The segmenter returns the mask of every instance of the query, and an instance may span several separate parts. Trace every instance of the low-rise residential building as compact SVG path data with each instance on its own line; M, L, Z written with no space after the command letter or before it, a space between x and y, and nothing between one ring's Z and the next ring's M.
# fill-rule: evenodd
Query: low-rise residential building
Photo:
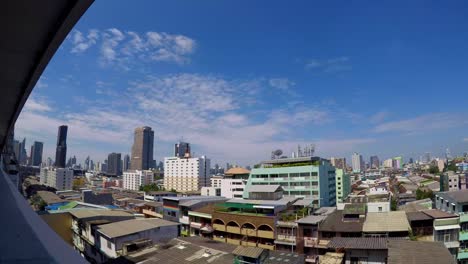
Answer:
M97 249L104 254L107 259L114 259L120 256L125 255L141 247L145 247L157 243L166 242L178 236L179 230L179 223L164 220L155 218L148 218L146 219L134 219L99 225L96 231L97 245Z
M73 210L68 213L72 216L71 226L74 248L84 255L88 260L99 263L106 261L106 256L96 249L99 248L99 239L96 232L99 225L120 221L134 219L133 214L124 211L116 210Z
M332 166L328 160L317 157L300 157L296 158L288 158L276 159L268 161L264 161L253 169L250 174L243 196L244 198L248 198L248 194L247 190L252 186L257 185L279 185L283 188L285 197L290 197L312 199L314 207L318 208L324 206L335 206L336 200L335 167Z
M55 188L57 190L71 190L73 186L73 178L74 174L72 169L62 168L47 167L41 169L40 178L40 182L41 184Z
M363 235L370 237L408 237L410 228L411 228L406 215L405 211L392 211L388 212L381 212L375 213L367 212L366 219L363 225Z
M422 211L426 214L430 216L434 219L433 225L434 229L434 241L443 242L444 244L449 250L454 259L456 260L459 249L460 244L459 239L460 228L460 224L458 215L452 214L435 209Z
M213 239L219 241L235 245L240 245L263 248L272 250L275 249L275 240L277 237L276 228L276 224L279 218L280 213L291 208L296 199L292 198L283 198L279 200L250 200L232 199L217 205L212 214L212 222L214 230Z
M123 189L138 191L140 187L140 186L152 184L154 181L154 175L152 171L150 170L128 170L130 171L125 171L123 174Z
M220 184L221 192L221 196L231 199L232 198L242 198L245 188L248 179L251 172L245 168L237 167L236 168L232 168L226 171L224 177L220 180L221 186Z
M186 236L190 236L190 223L189 212L202 207L209 204L220 203L226 201L227 199L222 197L208 196L187 196L183 197L163 197L163 219L180 223L181 225L181 235Z
M204 196L221 196L221 188L219 187L202 187L201 190L201 195Z
M460 227L459 231L459 238L460 244L459 251L457 255L458 260L462 263L468 263L468 190L459 190L461 191L445 192L441 192L436 194L435 199L435 205L437 209L450 213L455 214L459 216Z
M162 202L164 197L176 197L177 195L177 193L168 191L151 191L144 194L144 200L147 201Z
M212 226L212 214L214 210L214 204L209 204L200 208L192 210L188 212L190 224L190 236L199 236L207 238L212 238L214 230Z

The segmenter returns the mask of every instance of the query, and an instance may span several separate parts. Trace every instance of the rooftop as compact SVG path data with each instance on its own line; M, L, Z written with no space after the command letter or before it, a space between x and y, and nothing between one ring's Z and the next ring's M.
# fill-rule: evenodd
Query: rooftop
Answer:
M79 210L69 211L70 214L75 217L79 219L83 219L87 218L103 216L133 216L133 214L125 211L119 210L101 210L97 209L99 210Z
M422 212L406 212L407 217L410 222L413 221L419 221L428 220L432 220L433 218L426 214Z
M456 263L452 256L448 250L443 243L439 242L434 242L398 240L388 240L388 264L398 264L402 263L409 264L442 263L452 264Z
M343 214L355 214L364 215L366 212L366 204L362 203L354 203L352 204L345 204L343 211Z
M352 221L343 221L343 211L339 210L338 210L334 212L328 215L328 216L321 224L319 228L321 231L340 232L361 232L363 228L363 225L365 218L359 218L358 220Z
M341 264L343 263L344 253L340 253L328 252L324 255L320 255L319 258L319 262L322 264Z
M296 223L301 224L316 224L320 222L325 219L326 219L327 216L319 215L310 215L296 221Z
M261 256L264 251L264 249L256 247L249 247L243 246L239 246L231 252L235 255L238 256L242 256L256 259L260 256Z
M458 191L442 192L435 194L445 199L446 200L450 200L454 202L461 203L468 203L468 190L460 190Z
M457 217L456 215L452 214L436 209L431 209L429 210L423 210L422 212L430 216L435 219L449 218L453 217Z
M192 200L197 200L210 201L215 200L213 201L226 199L222 197L210 196L178 196L176 197L163 197L163 200L181 201Z
M49 205L52 204L65 202L66 200L61 199L59 196L52 192L44 191L38 191L37 193L45 203Z
M249 174L250 172L250 171L244 168L240 167L235 167L237 168L232 168L226 171L224 174L228 176L231 175L238 175Z
M106 237L112 238L124 236L156 228L168 226L175 226L179 225L179 223L168 221L162 219L154 218L148 218L146 219L134 219L116 222L99 226L99 232L103 233Z
M342 248L347 249L383 249L381 250L387 249L387 244L388 238L384 237L333 237L328 244L328 248L333 248L338 249Z
M400 232L409 231L410 227L408 220L404 211L392 211L388 212L368 213L365 221L363 227L363 232Z
M226 201L225 204L230 204L228 203L235 204L247 204L260 205L279 206L284 206L297 200L299 198L289 197L284 197L278 200L259 200L239 199L231 199Z
M276 164L289 163L304 162L315 161L319 161L323 159L319 157L298 157L296 158L285 158L270 160L260 162L263 164Z
M200 208L193 210L192 211L194 212L206 214L212 214L212 213L214 210L215 204L209 204L207 205L206 205Z
M248 192L260 192L271 193L281 191L283 190L281 186L279 185L251 185L248 190Z

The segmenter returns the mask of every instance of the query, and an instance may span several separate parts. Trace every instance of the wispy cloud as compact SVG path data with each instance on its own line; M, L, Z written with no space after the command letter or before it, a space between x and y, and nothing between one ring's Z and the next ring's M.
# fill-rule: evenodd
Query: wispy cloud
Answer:
M348 71L352 70L352 66L351 66L349 57L344 56L342 57L333 58L325 60L313 59L309 60L305 65L306 70L312 70L321 71L327 73L334 73Z
M390 114L388 111L380 111L374 114L370 117L370 121L373 123L379 123L384 121Z
M390 132L405 132L411 134L416 133L427 132L431 132L432 130L436 130L447 129L467 125L468 123L463 115L458 114L442 113L434 113L432 114L423 115L412 118L396 121L387 122L380 124L374 128L374 131L379 133Z
M158 32L150 31L141 33L113 28L105 30L90 29L86 35L78 30L74 30L71 35L67 40L71 46L70 52L76 54L80 54L89 50L94 46L98 46L99 50L99 61L103 66L112 65L117 65L126 69L135 61L146 62L158 61L165 62L171 62L179 64L185 64L190 62L189 56L195 51L196 45L196 41L189 37L178 34L170 34L163 32Z
M46 108L41 108L45 111L34 111L40 108L34 100L30 101L30 106L25 108L18 121L17 130L20 135L38 136L37 128L41 130L39 136L48 137L52 143L58 125L68 124L70 129L70 142L80 145L94 145L104 143L114 146L109 152L124 148L130 149L134 127L146 125L152 126L155 130L158 144L171 144L183 137L194 145L198 153L209 155L218 159L239 161L245 164L252 164L267 155L273 147L280 145L295 147L299 140L295 131L301 131L308 125L320 126L334 121L328 110L302 105L291 108L285 105L276 109L260 112L254 115L246 110L252 105L247 94L253 87L259 91L269 89L269 81L229 79L211 75L187 74L176 74L161 76L151 76L131 82L127 91L119 94L110 94L105 103L91 100L79 101L84 104L85 111L74 113L52 111ZM125 98L126 104L118 108L108 106ZM325 141L324 145L335 147L332 143ZM159 152L159 158L170 154Z

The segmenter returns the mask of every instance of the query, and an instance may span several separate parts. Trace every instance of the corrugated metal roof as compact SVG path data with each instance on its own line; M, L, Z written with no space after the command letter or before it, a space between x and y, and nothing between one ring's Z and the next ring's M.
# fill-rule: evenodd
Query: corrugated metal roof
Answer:
M248 190L248 192L274 192L281 191L283 190L280 185L251 185Z
M364 222L364 218L359 218L358 220L354 221L343 221L343 211L338 210L328 215L326 219L322 222L319 228L319 230L323 231L338 232L362 232L363 222Z
M179 225L179 223L168 221L162 219L154 218L150 218L146 219L135 219L123 221L116 222L99 226L98 231L102 233L106 236L110 238L120 237L123 236L135 233L160 227L169 226L174 226Z
M132 216L134 215L130 213L125 211L119 210L76 210L72 211L69 211L70 214L75 217L80 219L93 217L100 216Z
M410 227L408 220L404 211L394 211L390 212L368 213L365 221L363 227L363 232L394 232L409 231Z
M431 210L427 210L421 211L427 215L431 216L433 218L437 219L446 218L457 217L456 215L452 214L436 209L429 209Z
M321 216L313 215L309 215L309 216L302 218L296 221L296 223L303 224L316 224L320 222L326 218L328 216L324 216L320 215Z
M231 253L238 256L242 256L247 257L254 258L256 259L263 253L264 249L255 247L251 247L239 246Z
M328 244L328 248L333 248L338 249L336 248L353 249L387 249L387 242L388 238L382 237L333 237Z
M467 203L468 201L468 190L458 190L460 191L441 192L436 194L441 197L442 197L446 200L451 200L452 202L454 201L460 203Z
M407 217L409 221L417 221L428 220L432 220L433 218L427 215L422 212L406 212Z
M409 264L418 264L437 263L452 264L457 263L443 243L439 242L408 241L406 240L389 240L388 243L388 264L398 264L402 263Z

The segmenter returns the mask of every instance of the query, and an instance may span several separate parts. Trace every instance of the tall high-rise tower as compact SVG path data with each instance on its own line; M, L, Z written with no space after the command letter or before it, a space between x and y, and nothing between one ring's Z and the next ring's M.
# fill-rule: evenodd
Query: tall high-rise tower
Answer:
M364 170L362 154L361 156L360 154L355 152L355 153L352 154L352 166L353 172L358 173L359 173L363 170Z
M135 129L134 136L134 142L132 147L131 162L131 166L130 166L132 170L146 170L153 166L153 152L154 136L154 132L151 127L144 126L146 127L140 127Z
M108 160L107 165L108 163L107 172L110 175L118 176L122 175L122 168L121 163L122 165L121 157L121 153L110 153L108 156Z
M43 144L44 143L35 141L31 149L31 165L34 166L40 166L42 162L43 146Z
M177 157L181 158L186 157L187 154L189 158L190 156L190 144L186 142L179 142L175 144L175 152L174 156Z
M57 141L56 151L55 166L59 168L64 168L66 164L66 157L67 147L66 142L67 136L68 126L64 125L60 126L59 126L58 130Z
M124 157L123 162L123 170L124 172L129 170L130 168L130 157L127 153Z

